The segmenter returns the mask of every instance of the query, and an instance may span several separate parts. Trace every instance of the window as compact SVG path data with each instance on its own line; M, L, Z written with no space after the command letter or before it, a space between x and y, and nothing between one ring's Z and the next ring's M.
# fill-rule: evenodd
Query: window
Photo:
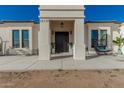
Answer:
M91 35L91 47L93 47L97 46L98 42L98 30L92 30Z
M20 39L19 34L19 30L14 30L12 31L13 43L13 48L19 48L20 46L20 41L19 37Z
M91 47L100 46L105 46L106 48L107 44L107 30L92 30L91 35Z
M22 30L22 48L29 48L29 31L27 30Z

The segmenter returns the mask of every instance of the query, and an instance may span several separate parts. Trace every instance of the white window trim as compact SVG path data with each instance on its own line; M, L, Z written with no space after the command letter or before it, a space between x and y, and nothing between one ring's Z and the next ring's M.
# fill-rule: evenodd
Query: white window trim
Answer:
M12 29L12 34L14 30L18 30L19 32L19 48L14 48L13 45L13 33L12 36L12 48L15 49L30 49L30 41L31 43L30 36L30 29ZM28 30L29 32L29 48L22 48L22 31L24 30Z
M92 43L91 38L92 29L93 30L98 30L98 35L100 32L100 30L107 30L107 35L111 36L111 37L107 38L107 44L108 42L107 46L110 50L112 47L111 41L110 41L112 37L112 36L111 31L111 27L98 27L96 28L92 28L89 30L88 39L89 39L88 42L89 45L87 46L89 46L88 49L89 50L93 50L95 49L91 47L91 41Z

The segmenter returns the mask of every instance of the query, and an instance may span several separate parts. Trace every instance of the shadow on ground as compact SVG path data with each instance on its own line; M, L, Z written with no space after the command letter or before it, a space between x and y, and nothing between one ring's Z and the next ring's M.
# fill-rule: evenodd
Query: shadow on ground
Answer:
M74 56L72 55L60 55L62 56L57 56L51 57L51 60L59 59L70 58Z
M101 56L96 55L92 55L90 56L86 56L87 61L88 60L93 59Z

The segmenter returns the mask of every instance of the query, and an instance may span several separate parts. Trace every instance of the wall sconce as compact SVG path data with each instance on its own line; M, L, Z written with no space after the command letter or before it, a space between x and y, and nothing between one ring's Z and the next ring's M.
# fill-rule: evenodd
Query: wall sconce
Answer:
M64 23L62 21L60 24L62 28L64 27Z
M52 31L52 35L54 35L54 31Z

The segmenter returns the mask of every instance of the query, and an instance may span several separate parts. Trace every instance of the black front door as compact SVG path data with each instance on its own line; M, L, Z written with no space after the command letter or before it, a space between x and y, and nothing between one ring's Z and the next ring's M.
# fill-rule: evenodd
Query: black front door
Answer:
M69 51L69 45L68 47L69 39L69 33L67 32L56 32L55 35L55 51L56 53L67 52Z

